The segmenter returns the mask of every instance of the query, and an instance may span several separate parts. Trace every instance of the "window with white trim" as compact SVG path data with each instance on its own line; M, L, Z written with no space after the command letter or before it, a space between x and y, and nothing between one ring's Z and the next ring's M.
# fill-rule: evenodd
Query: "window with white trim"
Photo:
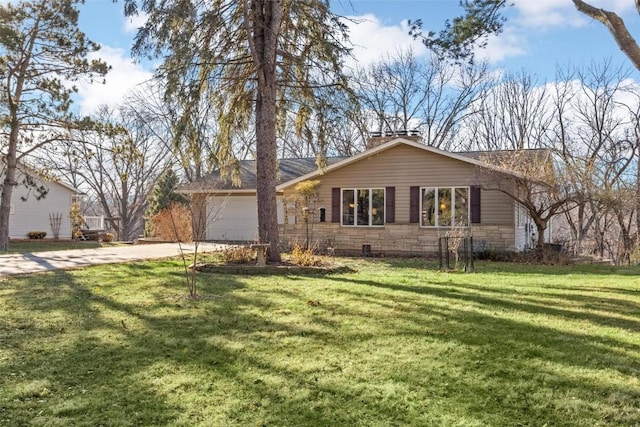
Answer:
M346 226L384 226L385 220L385 188L361 189L355 188L353 189L342 189L341 200L341 225Z
M12 202L10 205L10 213L12 216L15 212L15 206Z
M420 209L421 213L420 224L423 227L468 227L470 215L469 187L422 187L420 191Z

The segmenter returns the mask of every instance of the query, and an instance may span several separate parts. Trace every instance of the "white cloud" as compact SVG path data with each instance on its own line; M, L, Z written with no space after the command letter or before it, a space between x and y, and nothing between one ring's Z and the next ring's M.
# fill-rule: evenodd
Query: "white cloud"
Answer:
M137 32L140 27L144 26L148 19L148 14L146 14L141 12L135 16L125 17L124 20L123 31L126 33L133 33Z
M591 5L598 8L602 8L608 10L621 14L635 10L635 2L628 0L592 0L587 2L591 4Z
M91 55L89 59L100 58L112 67L111 71L105 76L106 84L96 83L81 82L77 85L79 90L79 105L81 114L86 115L95 112L100 105L105 104L115 106L121 102L124 96L129 94L134 87L148 80L152 77L152 73L133 61L124 50L103 46L101 50Z
M412 48L416 56L421 56L427 53L427 48L419 41L412 38L409 34L409 29L406 20L397 25L389 26L384 26L377 17L371 14L361 16L350 17L344 22L348 25L350 32L350 41L353 46L352 54L356 59L347 65L352 67L356 65L364 67L376 62L387 55L392 54Z
M498 63L508 58L526 54L526 50L522 47L526 45L526 43L523 36L519 34L515 28L511 27L507 27L501 34L489 38L486 48L477 50L476 55L478 59L485 60L490 64Z
M577 27L586 25L591 19L577 11L572 1L568 0L513 0L514 7L517 11L518 15L516 19L517 24L527 27L542 28L546 28L562 26L570 26ZM633 11L633 2L629 0L592 0L587 2L596 8L601 8L615 12L623 16L629 12Z
M399 51L405 51L411 48L417 57L428 55L428 49L418 40L414 40L409 34L409 28L406 21L390 26L386 26L374 15L369 14L361 16L348 18L353 21L346 21L350 31L350 41L353 46L353 54L355 60L347 64L350 68L357 64L361 67L365 67L389 55L393 55ZM514 26L507 26L502 33L489 39L487 48L477 50L477 57L492 64L500 62L514 56L524 55L527 51L522 47L526 45L524 35Z
M568 26L579 26L584 23L571 1L567 0L563 1L553 0L514 0L514 7L517 11L518 15L515 24L526 27L545 28L553 27L561 25Z

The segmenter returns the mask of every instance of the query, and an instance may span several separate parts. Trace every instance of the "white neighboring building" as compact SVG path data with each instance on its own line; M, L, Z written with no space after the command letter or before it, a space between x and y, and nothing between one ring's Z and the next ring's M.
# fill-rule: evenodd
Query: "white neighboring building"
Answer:
M32 188L28 188L23 184L24 174L18 170L18 185L14 188L11 200L11 213L9 223L9 239L24 239L28 238L27 234L32 231L43 231L47 233L45 238L50 239L54 238L51 221L52 215L61 217L59 239L68 239L72 238L70 215L71 205L80 194L79 190L60 182L46 181L36 175L31 175L38 186L43 185L48 191L44 197L38 200L36 191ZM5 177L0 170L0 184Z

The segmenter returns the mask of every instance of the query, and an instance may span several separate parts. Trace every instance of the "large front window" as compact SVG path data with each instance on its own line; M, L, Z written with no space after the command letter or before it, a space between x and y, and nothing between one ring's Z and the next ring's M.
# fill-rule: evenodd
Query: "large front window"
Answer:
M347 226L383 226L385 219L385 189L342 189L342 225Z
M421 189L421 226L426 227L467 227L469 224L469 187L425 187Z

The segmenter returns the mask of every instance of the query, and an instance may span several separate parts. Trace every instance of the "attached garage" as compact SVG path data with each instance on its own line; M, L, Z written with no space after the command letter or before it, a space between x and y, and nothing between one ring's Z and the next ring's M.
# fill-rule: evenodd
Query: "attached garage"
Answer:
M206 239L212 241L258 241L258 235L257 200L255 195L231 195L223 199L219 197L209 197L207 201L207 210L210 218L215 218L208 229L206 235ZM278 196L277 200L278 204L278 223L283 224L284 213L282 197Z
M212 241L223 241L254 242L258 240L258 228L256 190L257 186L256 167L256 160L244 160L240 162L238 173L240 179L236 182L228 177L221 176L216 170L196 181L182 185L178 190L179 193L202 199L207 197L207 207L206 218L208 226L205 235L206 239ZM276 185L280 185L293 179L318 170L315 158L307 159L279 159L278 179ZM282 191L277 197L277 216L278 224L284 224L284 208ZM326 159L329 164L339 161L341 158Z

